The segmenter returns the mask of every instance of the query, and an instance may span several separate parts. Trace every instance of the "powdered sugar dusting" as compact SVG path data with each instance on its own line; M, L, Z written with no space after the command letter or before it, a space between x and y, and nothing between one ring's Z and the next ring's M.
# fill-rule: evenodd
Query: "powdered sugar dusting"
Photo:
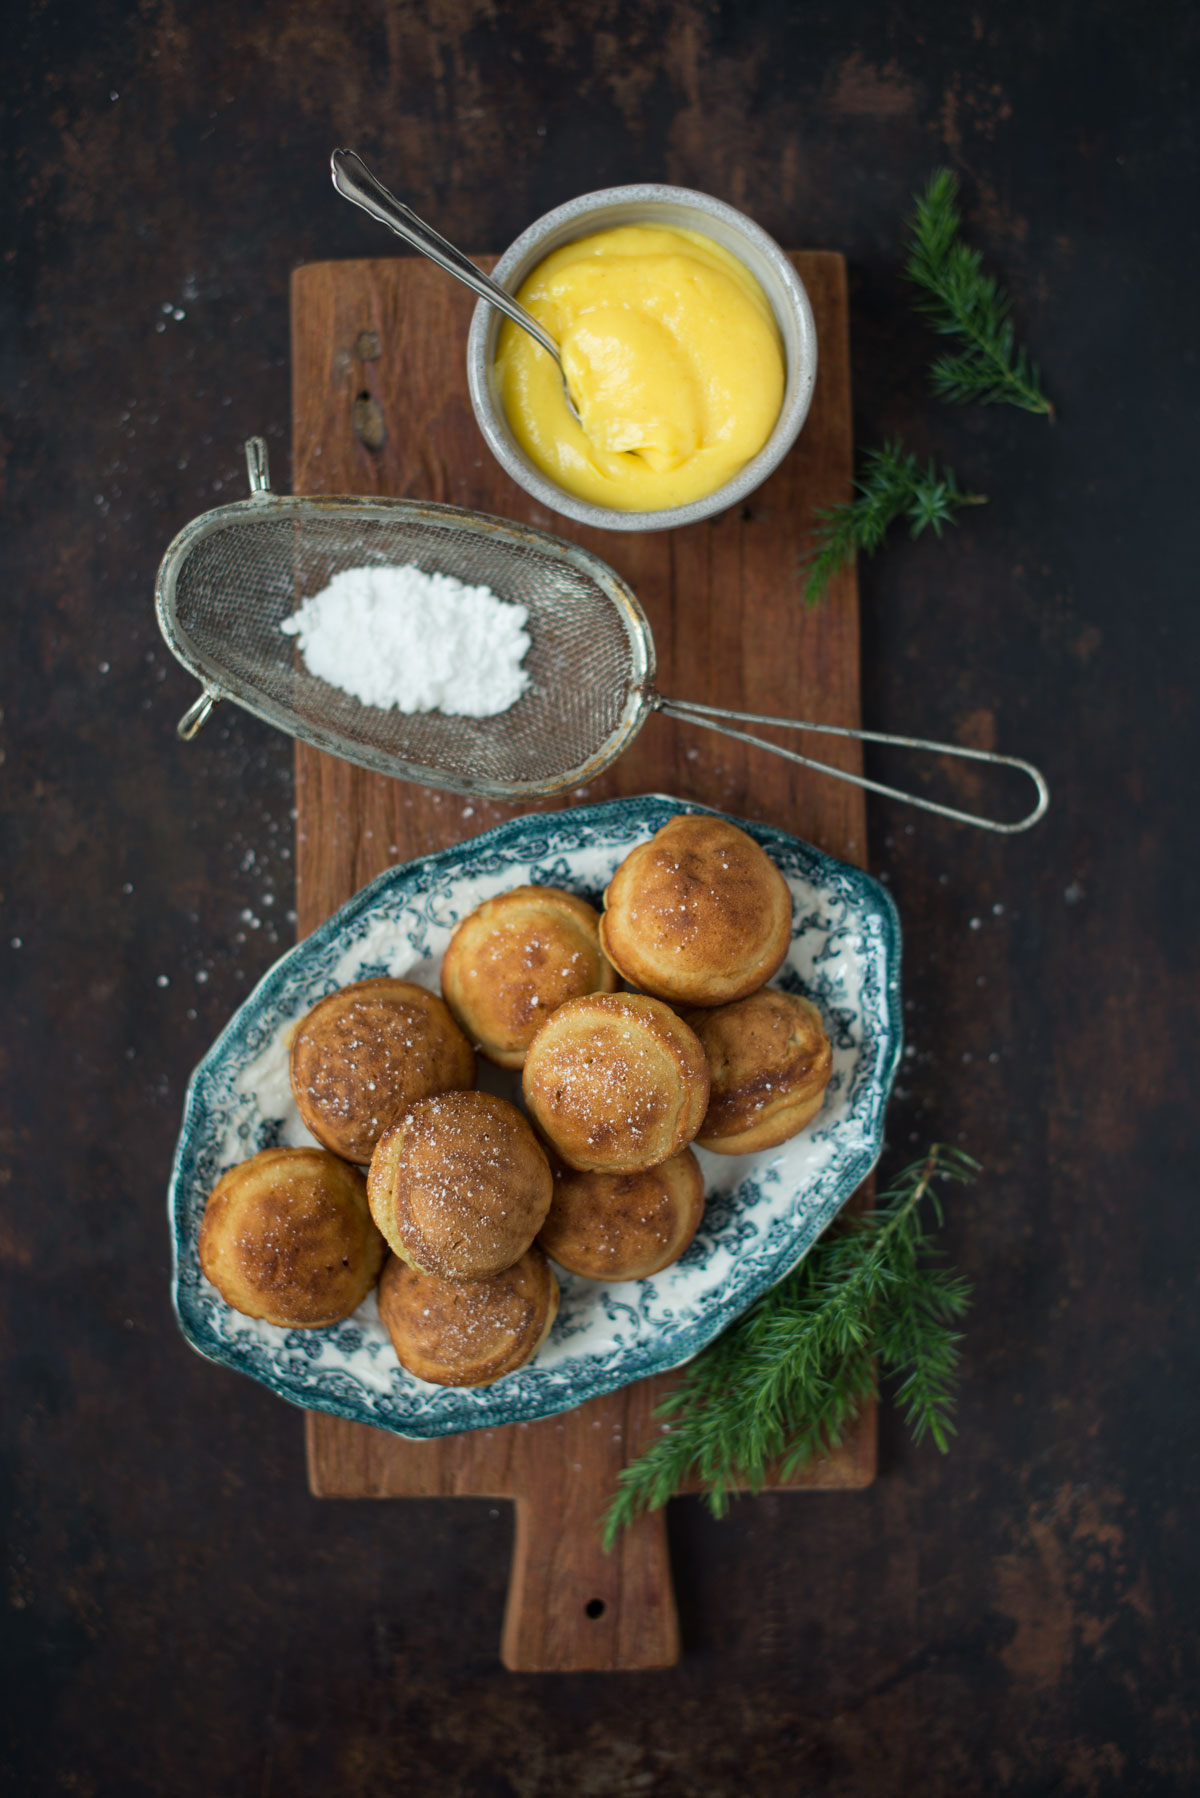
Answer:
M356 567L339 571L325 588L307 599L279 628L297 638L308 671L368 705L410 713L438 710L453 715L484 717L506 712L524 692L530 678L521 665L530 645L527 608L503 601L485 586L468 586L454 577L406 567Z

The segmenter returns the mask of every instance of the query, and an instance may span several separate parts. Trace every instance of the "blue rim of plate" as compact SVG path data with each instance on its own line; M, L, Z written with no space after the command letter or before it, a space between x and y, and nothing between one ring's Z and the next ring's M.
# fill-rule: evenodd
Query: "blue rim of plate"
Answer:
M780 829L662 794L647 794L552 811L525 813L458 844L386 869L271 966L219 1034L189 1080L168 1193L172 1245L172 1303L184 1338L202 1357L247 1375L302 1410L319 1410L412 1439L425 1439L558 1415L604 1393L683 1365L711 1342L760 1297L793 1270L875 1165L882 1149L885 1112L903 1041L900 995L901 932L896 908L887 890L866 872L825 853ZM402 1426L362 1400L332 1390L299 1392L269 1365L259 1342L219 1337L209 1329L195 1297L201 1277L185 1211L187 1196L196 1190L196 1165L203 1148L210 1090L227 1055L277 1003L298 970L336 945L356 922L374 909L382 895L428 894L469 873L470 865L488 851L508 850L514 861L526 859L539 834L575 827L582 838L617 819L628 820L630 845L682 812L719 816L745 830L785 868L820 887L849 890L870 916L883 975L877 1013L876 1077L866 1085L856 1120L861 1145L848 1151L827 1179L821 1202L756 1273L697 1321L625 1356L620 1366L587 1371L577 1363L567 1365L540 1400L521 1396L513 1383L537 1363L485 1389L436 1388L441 1404ZM323 1331L292 1332L303 1350ZM466 1394L475 1401L470 1411L453 1403ZM477 1410L480 1393L489 1395L486 1412ZM752 1182L744 1181L731 1198L736 1201Z

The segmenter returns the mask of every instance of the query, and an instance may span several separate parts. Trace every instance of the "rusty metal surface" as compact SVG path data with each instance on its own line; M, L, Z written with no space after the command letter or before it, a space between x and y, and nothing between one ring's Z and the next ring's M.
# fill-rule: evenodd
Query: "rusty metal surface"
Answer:
M501 9L481 0L379 6L144 2L9 11L2 314L4 605L4 1089L0 1171L6 1791L125 1798L440 1790L448 1795L819 1793L1181 1793L1197 1786L1197 1305L1193 558L1187 554L1197 390L1194 92L1199 31L1191 8L1106 1L1089 8L664 3ZM851 260L857 423L864 443L896 431L991 497L942 543L897 541L863 573L865 714L877 725L1025 752L1047 770L1056 807L1031 836L1000 843L880 804L872 810L874 857L906 919L909 1056L892 1118L894 1147L960 1139L987 1163L986 1179L953 1206L947 1246L978 1285L954 1452L915 1451L886 1419L882 1478L866 1494L762 1498L718 1526L690 1499L671 1515L686 1658L645 1680L511 1677L494 1657L512 1523L499 1506L317 1504L306 1495L298 1415L188 1353L169 1315L163 1188L188 1070L290 932L291 744L227 707L190 747L172 733L194 687L158 641L151 596L161 550L191 515L242 492L241 441L262 430L287 487L287 274L300 260L377 252L376 234L328 186L329 147L352 140L456 243L500 247L547 207L585 188L646 178L700 187L743 206L780 241L843 249ZM943 159L963 173L972 236L1006 280L1060 413L1055 426L1003 409L948 410L925 391L932 340L911 313L897 270L899 223L910 191ZM969 770L951 793L980 798Z

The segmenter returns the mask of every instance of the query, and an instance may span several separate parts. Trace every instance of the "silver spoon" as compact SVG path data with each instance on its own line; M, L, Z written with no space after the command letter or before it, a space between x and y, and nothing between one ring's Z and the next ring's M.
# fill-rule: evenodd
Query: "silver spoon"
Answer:
M558 345L531 314L506 291L383 186L354 151L336 148L331 157L332 180L339 193L382 223L521 327L554 358L561 376L566 403L574 420L582 427L582 421L570 393Z

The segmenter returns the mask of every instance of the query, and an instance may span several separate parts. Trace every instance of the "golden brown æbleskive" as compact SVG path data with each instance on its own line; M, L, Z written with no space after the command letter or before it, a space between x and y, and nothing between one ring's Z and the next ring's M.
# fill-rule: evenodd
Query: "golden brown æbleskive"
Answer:
M322 1145L347 1160L367 1164L383 1131L409 1105L443 1091L471 1087L475 1077L475 1057L470 1045L439 996L412 982L385 976L354 983L323 997L298 1024L291 1042L289 1066L292 1089L304 1124Z
M281 1147L264 1150L224 1173L209 1198L199 1236L199 1257L202 1271L235 1310L286 1328L316 1328L345 1318L356 1309L377 1281L385 1252L384 1242L370 1215L363 1174L322 1149Z
M599 946L599 913L583 899L558 887L524 885L487 900L459 923L446 952L441 975L443 997L464 1033L490 1060L504 1067L520 1068L533 1036L549 1014L568 999L591 992L616 990L617 976Z
M553 1181L547 1156L520 1110L507 1101L484 1091L451 1091L418 1102L401 1115L382 1135L372 1158L367 1184L371 1213L394 1253L420 1271L453 1280L485 1280L510 1268L532 1244L549 1210Z
M622 1173L652 1167L679 1153L695 1136L707 1108L709 1081L707 1061L694 1031L663 1002L640 993L593 994L568 1001L551 1015L535 1037L526 1057L523 1075L524 1101L537 1126L561 1158L574 1169Z
M691 1242L704 1212L704 1180L695 1156L687 1149L656 1167L636 1173L617 1174L556 1168L552 1205L537 1242L566 1271L594 1279L613 1281L645 1278L676 1262Z
M807 998L767 987L734 1003L714 1009L697 1009L686 1014L708 1057L711 1079L710 1101L696 1141L715 1153L742 1154L775 1147L801 1131L820 1112L832 1071L832 1049L817 1008Z
M634 848L616 870L605 893L600 938L605 953L621 975L640 990L673 1003L692 1006L724 1004L750 993L766 982L783 962L791 939L792 897L781 872L753 839L726 820L702 814L682 814L670 820L649 841Z
M534 1245L508 1269L486 1280L449 1280L417 1270L397 1256L389 1257L379 1287L379 1314L401 1364L420 1379L446 1386L486 1386L529 1361L552 1327L559 1304L559 1285L541 1249Z

